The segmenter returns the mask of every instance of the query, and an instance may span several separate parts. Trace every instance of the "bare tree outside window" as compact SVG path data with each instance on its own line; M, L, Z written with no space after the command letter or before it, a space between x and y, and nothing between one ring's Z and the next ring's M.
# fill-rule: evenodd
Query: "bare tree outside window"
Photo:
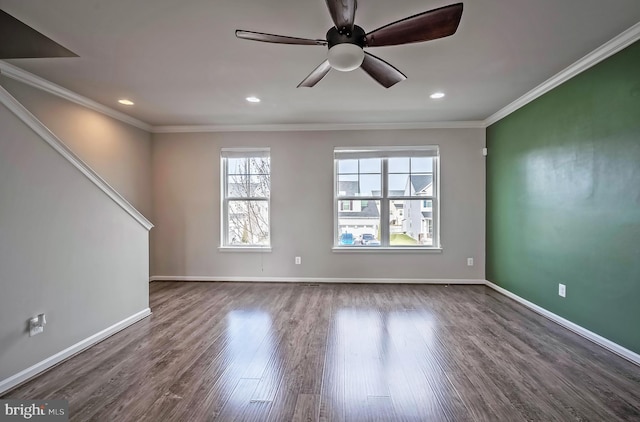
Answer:
M249 151L243 156L235 154L223 158L225 172L224 203L226 237L225 246L269 246L270 242L269 211L270 183L270 157L262 151L254 155Z

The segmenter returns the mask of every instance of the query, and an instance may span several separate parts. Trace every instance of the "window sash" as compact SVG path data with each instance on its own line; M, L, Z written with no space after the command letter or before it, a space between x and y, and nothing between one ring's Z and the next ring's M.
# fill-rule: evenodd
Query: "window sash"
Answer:
M338 196L335 198L339 201L356 201L379 200L434 200L438 197L434 196L429 196L421 195L419 196L389 196L385 197L381 196ZM245 196L240 199L247 199Z
M392 147L378 148L378 149L369 147L359 148L334 148L334 159L355 159L378 158L402 158L407 157L411 158L418 157L439 157L439 146L419 146L417 147Z
M221 153L221 158L266 158L270 157L270 148L222 148Z
M334 148L334 247L348 249L358 249L348 246L338 246L340 213L339 202L344 201L364 201L371 200L380 202L380 247L392 249L415 249L420 247L431 249L441 248L440 242L439 183L439 146L374 148ZM389 223L390 215L390 201L416 201L431 200L432 214L431 220L433 236L433 244L429 246L390 245L391 236ZM389 175L398 173L390 173L388 167L388 158L401 158L426 157L433 157L432 176L432 195L394 196L389 196ZM339 196L338 176L346 174L338 172L338 161L348 159L365 159L368 158L382 158L381 183L381 189L380 196L356 196L352 195L346 196Z
M267 174L259 174L269 176L269 195L257 197L249 196L230 196L228 190L228 184L230 176L238 176L238 174L229 175L228 162L228 158L244 158L248 159L255 158L270 158L270 148L223 148L221 151L221 190L222 198L221 205L222 209L221 230L221 242L223 247L238 246L231 244L229 237L229 202L267 202L267 220L269 236L269 245L253 244L242 245L239 247L248 248L260 248L269 247L271 242L271 225L270 221L271 211L270 203L271 179L271 171ZM254 174L248 173L247 177Z

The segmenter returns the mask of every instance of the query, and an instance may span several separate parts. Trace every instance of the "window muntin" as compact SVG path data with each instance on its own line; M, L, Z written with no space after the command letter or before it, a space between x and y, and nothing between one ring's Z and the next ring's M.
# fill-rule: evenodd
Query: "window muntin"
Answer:
M222 183L222 246L235 247L270 247L270 154L268 149L223 149L221 153Z
M348 149L336 148L334 152L335 164L335 225L334 246L341 248L361 246L391 248L439 248L438 232L438 173L439 155L437 146L422 147Z

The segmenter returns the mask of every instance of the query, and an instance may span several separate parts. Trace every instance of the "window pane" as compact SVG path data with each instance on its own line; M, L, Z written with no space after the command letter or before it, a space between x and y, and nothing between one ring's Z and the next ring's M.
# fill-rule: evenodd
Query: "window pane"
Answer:
M411 195L427 196L431 196L433 193L433 188L432 184L433 180L432 174L412 174L410 180L411 178Z
M352 159L354 160L338 160L338 173L358 173L358 160Z
M270 191L270 177L267 173L266 175L251 175L249 189L250 187L250 197L269 197Z
M381 158L372 158L370 159L360 159L360 173L381 173Z
M381 196L381 176L382 175L378 174L372 175L366 174L360 175L359 192L360 196Z
M244 175L232 175L228 177L227 194L230 197L249 197L248 184L248 176Z
M339 201L338 208L338 229L336 236L335 244L339 246L349 247L366 246L380 246L380 201L366 201L355 200L353 201Z
M432 162L433 164L433 157L411 157L411 173L431 173L433 170Z
M404 219L404 201L400 200L389 200L390 206L389 212L390 214L390 233L402 233L402 226Z
M251 174L256 174L261 175L270 173L270 157L250 157L249 160L249 168Z
M389 180L389 197L408 196L433 196L433 178L432 174L391 174L388 176Z
M246 162L246 158L227 158L227 174L246 174L247 172Z
M432 204L430 200L390 200L390 246L433 246L433 215Z
M338 175L338 181L337 192L339 197L342 196L356 196L358 192L358 175Z
M388 158L388 169L389 173L410 173L409 161L410 162L408 157L402 157L398 158Z
M405 196L409 196L410 192L408 189L409 174L390 174L388 177L388 183L389 195L390 197Z
M228 201L228 238L229 244L238 246L245 245L269 245L269 224L268 201Z

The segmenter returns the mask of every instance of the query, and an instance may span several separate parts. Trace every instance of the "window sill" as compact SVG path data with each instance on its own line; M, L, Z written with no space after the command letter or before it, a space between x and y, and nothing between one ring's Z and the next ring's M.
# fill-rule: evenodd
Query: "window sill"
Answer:
M246 252L253 253L251 252L269 253L273 251L270 246L264 247L266 246L219 246L218 249L221 252Z
M332 252L337 253L398 253L443 253L443 248L423 247L365 247L361 246L353 247L344 247L334 246L332 248Z

